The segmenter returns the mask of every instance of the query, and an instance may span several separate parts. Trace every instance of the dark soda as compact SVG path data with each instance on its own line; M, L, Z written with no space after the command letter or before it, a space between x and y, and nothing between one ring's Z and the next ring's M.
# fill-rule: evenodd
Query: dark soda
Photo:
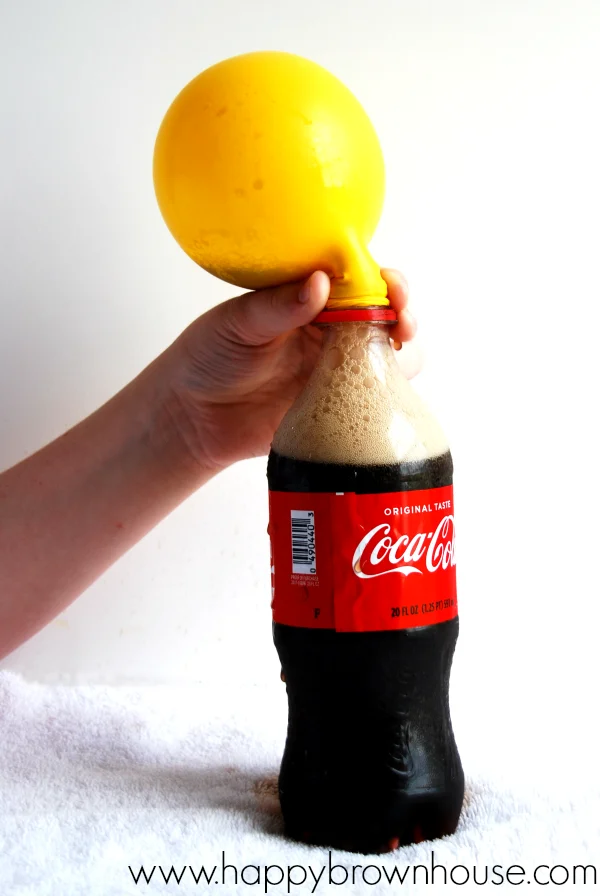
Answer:
M458 616L442 623L392 631L343 632L273 623L273 635L287 689L289 711L287 737L278 784L286 834L295 839L362 853L382 853L402 845L440 837L456 830L463 800L464 776L451 725L449 706L449 678L458 631ZM348 492L374 494L430 489L451 485L453 468L450 453L418 461L370 465L315 462L294 459L271 451L268 466L269 489L274 492Z

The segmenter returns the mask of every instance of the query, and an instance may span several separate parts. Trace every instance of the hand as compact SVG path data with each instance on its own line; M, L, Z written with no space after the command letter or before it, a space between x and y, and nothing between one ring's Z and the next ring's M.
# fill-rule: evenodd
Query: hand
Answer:
M317 271L303 284L294 284L245 294L215 307L195 321L172 347L180 354L173 391L174 409L172 416L193 457L205 468L214 472L240 459L268 454L274 431L306 382L317 360L323 333L310 323L324 307L329 296L330 280L324 272ZM389 333L396 348L413 337L416 329L415 318L406 310L408 291L405 279L396 270L384 269L381 273L387 283L390 303L398 311L399 321ZM418 372L414 364L403 364L400 358L405 376L411 376Z
M329 278L318 271L302 286L298 284L248 294L217 306L191 325L179 339L113 398L78 425L30 457L0 475L0 659L51 620L148 531L219 470L237 460L267 453L279 422L307 380L318 356L322 332L309 324L324 307L329 293ZM391 335L397 343L411 338L416 326L406 310L407 288L398 272L384 271L392 304L400 311L400 322Z

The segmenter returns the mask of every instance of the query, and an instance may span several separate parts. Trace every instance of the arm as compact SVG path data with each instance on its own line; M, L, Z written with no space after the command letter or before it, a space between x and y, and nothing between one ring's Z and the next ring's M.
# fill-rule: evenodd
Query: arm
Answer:
M174 374L174 353L171 349L155 361L141 375L95 413L54 442L0 476L0 657L4 656L54 618L118 558L195 489L214 473L192 460L170 417L170 383Z
M220 305L198 319L180 338L123 390L75 428L0 476L0 659L49 622L184 499L224 467L240 459L266 453L278 423L308 378L319 352L320 332L308 324L326 303L330 280L319 272L305 284L248 294ZM389 274L390 296L399 309L406 304L405 288ZM405 311L395 339L409 339L415 327Z

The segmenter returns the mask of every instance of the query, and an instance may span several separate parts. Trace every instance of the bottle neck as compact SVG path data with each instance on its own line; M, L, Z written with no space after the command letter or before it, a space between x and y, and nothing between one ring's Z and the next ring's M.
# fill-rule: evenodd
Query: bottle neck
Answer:
M324 331L320 355L306 386L282 421L273 440L273 450L282 455L301 460L343 464L376 465L418 460L443 453L446 449L445 439L401 372L390 343L388 324L371 320L317 324Z
M382 377L384 372L381 363L384 359L386 370L393 352L389 337L390 324L386 322L364 321L345 321L317 325L323 332L322 350L318 368L326 371L337 371L339 367L349 368L345 373L360 378ZM361 380L357 379L357 387Z
M447 443L441 430L400 370L389 337L389 329L397 315L391 311L392 321L371 318L335 320L320 315L316 322L323 333L322 347L316 364L304 388L281 422L273 441L273 451L294 459L338 464L375 465L417 461L443 454L447 449Z

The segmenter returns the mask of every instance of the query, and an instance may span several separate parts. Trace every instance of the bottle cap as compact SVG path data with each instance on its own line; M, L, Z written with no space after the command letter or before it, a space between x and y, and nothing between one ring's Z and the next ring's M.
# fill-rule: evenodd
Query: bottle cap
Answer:
M371 307L369 308L351 308L340 310L323 310L313 321L314 324L321 323L326 324L328 323L370 321L392 323L396 323L398 320L397 312L391 308L377 307Z

